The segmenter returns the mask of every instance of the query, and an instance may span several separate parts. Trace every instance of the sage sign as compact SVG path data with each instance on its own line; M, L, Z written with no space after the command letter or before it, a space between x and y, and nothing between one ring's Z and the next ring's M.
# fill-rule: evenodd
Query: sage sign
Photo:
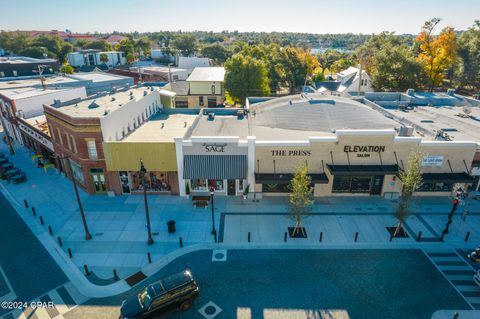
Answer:
M214 143L212 144L204 143L202 145L207 153L213 152L218 153L224 153L225 151L225 146L226 148L227 144L218 144Z

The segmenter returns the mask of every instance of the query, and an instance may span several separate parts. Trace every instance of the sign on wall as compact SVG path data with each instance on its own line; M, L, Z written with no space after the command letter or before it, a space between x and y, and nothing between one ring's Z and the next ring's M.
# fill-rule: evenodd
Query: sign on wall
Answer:
M272 157L273 156L297 156L309 156L311 155L311 151L309 150L271 150Z
M444 157L445 156L425 156L422 160L422 164L420 164L424 167L434 167L441 166L443 165Z
M357 158L358 157L370 157L370 153L376 153L385 152L385 146L375 145L348 145L344 146L344 152L349 153L356 153Z

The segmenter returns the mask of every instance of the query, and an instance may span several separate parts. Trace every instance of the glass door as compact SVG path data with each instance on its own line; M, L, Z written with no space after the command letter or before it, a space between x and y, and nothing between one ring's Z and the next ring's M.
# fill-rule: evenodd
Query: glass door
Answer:
M370 194L373 195L381 195L382 188L384 177L385 176L373 176L371 189Z
M123 194L130 194L130 188L128 172L124 171L123 171L119 173L120 177L120 180Z
M105 193L106 191L105 178L103 173L103 169L91 169L90 173L94 188L95 193Z
M231 195L234 196L235 194L235 180L227 180L227 195Z

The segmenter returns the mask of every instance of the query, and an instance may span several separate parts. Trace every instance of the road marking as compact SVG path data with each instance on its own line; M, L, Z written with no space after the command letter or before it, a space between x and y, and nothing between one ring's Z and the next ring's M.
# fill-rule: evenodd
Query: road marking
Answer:
M0 265L0 274L3 278L7 286L7 287L10 292L2 296L0 296L1 301L12 301L16 299L17 297L2 267Z

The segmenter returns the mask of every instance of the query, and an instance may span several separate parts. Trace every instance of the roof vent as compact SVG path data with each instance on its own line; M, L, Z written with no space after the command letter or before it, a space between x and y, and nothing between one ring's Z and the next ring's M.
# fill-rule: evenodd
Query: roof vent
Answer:
M415 92L415 90L413 89L408 89L406 92L406 94L410 96L414 96Z
M289 100L289 105L293 105L293 104L292 100Z
M143 93L143 94L145 97L148 93L146 89Z
M450 96L454 96L455 94L455 89L448 89L447 91L447 95Z
M166 123L162 123L161 128L162 130L164 128L164 124Z
M96 102L96 100L92 101L88 106L88 109L94 109L99 107L100 105L99 106Z
M154 91L154 87L152 87L154 86L150 87L150 91Z
M133 100L134 98L134 96L132 95L130 95L130 100Z
M129 94L131 96L133 96L133 91L130 91Z
M244 115L245 115L243 111L242 110L238 110L237 113L237 120L242 120L244 119Z
M109 113L109 109L105 109L104 112L103 116L104 115L108 115Z
M209 113L208 114L208 119L209 121L213 121L215 117L215 113L211 112Z
M115 96L114 98L113 96L111 99L112 102L116 100Z

